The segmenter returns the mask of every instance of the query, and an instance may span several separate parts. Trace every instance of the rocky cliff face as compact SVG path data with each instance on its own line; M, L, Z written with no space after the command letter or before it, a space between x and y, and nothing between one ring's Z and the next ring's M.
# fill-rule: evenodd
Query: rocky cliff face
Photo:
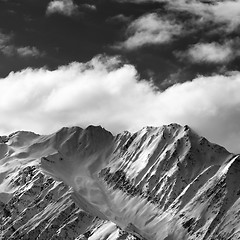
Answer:
M28 132L17 132L9 136L1 137L0 146L0 239L88 239L92 240L103 239L116 240L132 239L165 240L199 239L203 240L218 239L240 239L240 233L239 201L240 189L239 181L240 173L240 157L230 153L220 146L210 143L204 138L199 136L187 126L183 127L175 123L161 128L147 127L134 134L127 132L114 136L103 128L90 126L84 130L78 127L64 128L51 135L43 136Z
M200 137L187 126L183 127L172 123L171 125L160 128L144 128L139 132L132 135L122 144L120 144L109 165L100 174L112 189L119 189L132 199L137 199L132 206L135 206L135 213L130 222L137 226L141 235L148 239L170 240L195 239L239 239L240 235L240 218L238 218L240 186L237 182L240 176L240 157L229 153L223 148L209 142L204 138ZM149 208L147 214L142 210ZM117 139L122 139L121 134ZM145 204L139 204L143 200ZM149 205L151 202L152 208Z

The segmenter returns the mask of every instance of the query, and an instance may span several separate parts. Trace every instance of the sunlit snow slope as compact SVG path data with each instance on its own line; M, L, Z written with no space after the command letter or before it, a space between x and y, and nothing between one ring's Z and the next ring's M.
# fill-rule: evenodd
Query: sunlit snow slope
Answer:
M240 175L240 157L230 153L220 146L210 143L204 138L199 136L187 126L171 125L159 127L147 127L134 134L127 132L114 136L103 128L91 126L85 129L77 127L69 128L64 128L51 135L43 136L28 132L19 132L0 138L0 208L2 216L1 229L2 239L104 239L108 240L121 239L173 240L196 239L202 240L213 239L240 239L240 187L239 183Z

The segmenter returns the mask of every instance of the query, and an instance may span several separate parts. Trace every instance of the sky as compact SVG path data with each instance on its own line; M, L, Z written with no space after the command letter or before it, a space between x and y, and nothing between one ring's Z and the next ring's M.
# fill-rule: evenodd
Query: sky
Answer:
M43 134L51 133L64 126L77 125L83 127L90 125L101 125L115 134L127 130L134 132L145 126L161 126L165 124L176 123L188 125L201 135L235 153L240 153L240 1L230 0L170 0L20 0L0 0L0 136L19 130L28 130Z

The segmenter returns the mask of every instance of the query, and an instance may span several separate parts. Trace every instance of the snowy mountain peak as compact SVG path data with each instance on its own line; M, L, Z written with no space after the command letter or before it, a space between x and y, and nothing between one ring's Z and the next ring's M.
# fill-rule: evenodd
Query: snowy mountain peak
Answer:
M197 135L190 127L171 124L160 127L146 127L133 134L126 131L115 136L100 126L90 126L85 129L79 127L63 128L57 132L50 135L39 135L29 132L16 132L6 139L2 138L0 145L0 209L2 209L2 239L31 239L30 235L37 239L89 239L124 240L137 238L150 240L231 239L238 239L240 230L238 209L240 205L240 190L238 182L240 169L240 156L229 153L226 149L210 142L206 139ZM74 229L75 233L67 234L68 229ZM81 220L80 215L86 219L85 226ZM57 224L58 228L52 228ZM76 223L81 222L81 226Z
M36 138L40 136L40 135L34 133L29 131L18 131L16 132L9 134L11 135L0 137L5 140L3 141L6 143L7 141L9 146L10 145L22 146L26 144L28 144Z

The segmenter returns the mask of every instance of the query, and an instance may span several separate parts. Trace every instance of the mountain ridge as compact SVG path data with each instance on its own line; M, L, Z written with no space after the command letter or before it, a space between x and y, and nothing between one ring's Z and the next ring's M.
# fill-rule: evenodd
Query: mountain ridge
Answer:
M81 234L83 239L95 239L102 234L107 239L128 239L136 237L149 240L194 239L204 240L230 237L236 240L240 230L239 217L231 218L230 213L235 216L237 212L237 207L240 202L238 197L240 192L237 182L240 159L239 155L230 153L224 148L210 142L205 138L200 136L188 126L181 126L177 124L172 124L159 127L145 127L135 133L124 132L115 136L100 126L90 126L85 129L78 127L63 128L56 132L49 135L40 135L24 131L20 131L7 136L0 137L0 198L4 219L3 239L32 239L27 228L20 238L16 238L17 227L14 232L9 230L14 222L22 222L16 217L12 224L8 221L12 218L12 210L9 203L32 188L31 181L32 177L43 184L45 178L52 180L56 189L52 190L56 196L53 204L60 213L66 203L64 195L58 194L58 182L66 186L66 191L72 205L71 211L86 212L86 215L93 216L84 230L72 235L68 234L67 239L77 239ZM48 220L40 221L39 226L44 225L47 233L49 218L54 220L54 213L48 213L43 209ZM51 239L61 239L61 229L57 228L52 233ZM45 195L36 186L38 196L42 196L40 201L46 202ZM25 177L28 168L34 168L34 174ZM29 203L18 211L28 213ZM230 231L228 222L235 226L235 231ZM40 232L35 239L41 239ZM22 181L15 182L21 176ZM58 197L62 199L59 206ZM30 230L34 232L34 226Z

